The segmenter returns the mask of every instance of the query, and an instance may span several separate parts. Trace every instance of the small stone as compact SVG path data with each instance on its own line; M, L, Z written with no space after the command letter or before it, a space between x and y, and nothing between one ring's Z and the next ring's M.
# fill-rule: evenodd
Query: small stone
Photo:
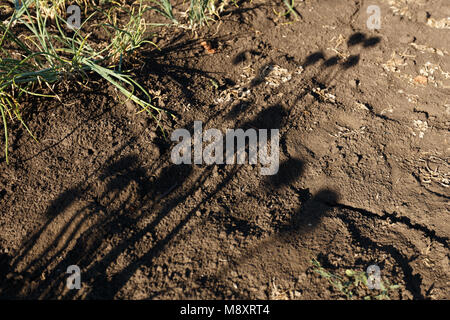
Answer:
M424 76L419 75L414 78L414 82L419 84L426 85L428 81L428 79Z
M244 51L243 58L244 63L245 61L249 61L252 57L251 53L249 51L246 51L245 53Z
M315 101L315 99L313 95L309 93L305 95L305 100L306 104L310 105L311 104Z
M349 84L352 88L356 88L358 85L358 81L355 79L351 79L350 81L349 79Z
M408 44L414 42L414 37L410 35L404 34L406 35L402 35L399 39L399 42L403 44Z
M132 100L127 100L125 103L126 106L129 111L135 111L136 109L135 105L134 105Z
M426 11L422 10L420 11L418 11L416 15L416 21L422 23L426 23L428 19L429 15Z

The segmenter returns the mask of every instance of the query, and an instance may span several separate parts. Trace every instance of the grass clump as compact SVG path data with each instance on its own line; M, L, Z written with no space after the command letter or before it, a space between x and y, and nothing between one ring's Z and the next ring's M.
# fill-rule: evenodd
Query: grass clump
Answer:
M167 24L162 23L157 25L175 25L175 26L187 29L194 29L198 26L202 26L213 20L220 17L220 13L229 5L233 5L237 7L237 0L189 0L189 6L186 12L181 15L183 17L187 17L187 23L185 23L179 18L177 19L174 14L170 0L149 0L157 6L152 7L152 9L157 11L162 15L171 21L171 23Z
M67 26L67 22L61 15L63 3L59 0L54 0L53 6L49 6L46 0L44 7L41 0L23 0L0 26L0 114L3 126L5 145L5 156L8 163L8 121L19 121L34 138L32 133L22 119L21 100L28 95L51 97L58 97L53 93L53 84L69 79L88 78L89 73L96 73L113 85L123 94L134 102L156 119L154 112L161 111L152 105L149 93L128 74L122 70L123 59L130 53L146 43L152 43L146 39L146 24L142 14L149 8L140 0L131 9L121 8L129 19L119 21L116 15L120 4L112 2L116 9L111 11L93 10L82 22L81 27L77 30L70 30ZM98 26L108 30L108 36L105 43L90 41L91 32L84 32L84 28L95 16ZM45 87L50 94L43 93Z

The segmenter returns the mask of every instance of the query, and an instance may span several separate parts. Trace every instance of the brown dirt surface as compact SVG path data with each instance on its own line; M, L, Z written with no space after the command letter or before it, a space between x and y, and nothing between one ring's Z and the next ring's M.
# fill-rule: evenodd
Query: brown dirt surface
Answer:
M446 0L388 0L366 1L315 0L295 1L300 18L277 16L285 7L272 1L252 0L227 9L219 21L192 32L174 28L161 30L155 40L161 51L150 45L133 59L141 66L134 77L151 91L157 105L171 110L177 117L161 114L162 133L152 120L103 81L94 78L88 87L71 84L68 90L61 84L61 101L36 97L26 102L29 111L24 118L40 143L36 143L20 126L11 127L10 164L0 161L0 298L83 299L346 299L345 294L316 272L311 262L314 258L329 272L343 277L346 270L364 271L371 263L380 266L383 280L401 287L388 293L391 299L450 299L449 239L450 235L449 197L450 51L450 3ZM280 129L280 171L274 176L261 176L257 165L174 165L169 157L174 144L169 136L176 128L192 129L194 120L202 120L204 128ZM76 264L82 270L81 290L66 289L67 266ZM367 30L367 6L373 3L381 8L381 30ZM360 300L373 292L359 286L353 295Z

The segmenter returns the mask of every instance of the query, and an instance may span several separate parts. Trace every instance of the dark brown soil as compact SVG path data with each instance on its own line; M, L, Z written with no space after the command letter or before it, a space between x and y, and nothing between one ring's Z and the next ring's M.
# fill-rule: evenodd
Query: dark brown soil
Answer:
M142 66L134 77L152 91L157 105L173 111L176 120L165 114L160 117L166 138L151 119L130 102L120 103L124 98L103 81L93 79L88 88L70 83L70 90L60 87L62 102L42 98L28 101L27 123L39 140L38 144L20 127L11 127L10 165L0 162L0 298L81 299L340 299L346 296L313 270L311 259L317 259L327 271L344 277L346 270L364 271L371 263L380 266L383 280L401 287L388 293L391 299L450 299L449 239L450 235L449 203L450 45L449 30L430 23L450 16L448 0L416 1L375 1L383 13L381 30L368 31L366 7L374 1L307 0L296 4L300 20L275 15L284 8L269 1L241 1L239 8L230 7L220 22L201 29L196 34L179 29L168 29L156 39L161 51L149 46L134 59ZM261 176L257 165L174 165L170 160L170 133L177 128L192 128L194 119L203 121L204 128L280 128L280 170L276 176ZM82 290L66 289L67 266L79 265L82 277ZM361 287L355 291L355 299L375 294ZM216 53L208 54L200 43L209 40Z

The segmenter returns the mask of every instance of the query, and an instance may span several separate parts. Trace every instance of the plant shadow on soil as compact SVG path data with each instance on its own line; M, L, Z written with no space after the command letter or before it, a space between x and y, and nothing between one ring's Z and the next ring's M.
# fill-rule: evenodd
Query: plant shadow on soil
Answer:
M81 201L87 194L92 196L94 186L86 181L60 194L47 210L48 221L24 243L18 255L13 258L5 254L0 257L0 271L11 271L1 285L0 298L59 298L68 299L79 298L76 290L65 290L66 269L70 265L78 265L82 272L82 281L88 285L88 291L83 293L83 298L113 299L136 272L144 265L151 267L153 262L184 229L196 212L224 189L243 167L233 165L212 190L204 193L200 201L175 222L163 236L157 236L158 225L168 218L173 210L198 191L212 173L212 166L204 167L199 175L195 175L191 165L167 165L157 179L153 181L139 165L139 156L130 155L117 159L120 149L104 163L98 178L105 186L104 191L87 201ZM301 205L286 225L280 227L277 234L258 244L259 249L274 242L286 243L306 232L312 232L322 218L338 205L339 193L325 188L312 195L308 190L295 190L300 200ZM236 118L236 128L282 129L290 118L289 112L278 103L264 109L252 120L245 119L245 113L235 108L218 112L214 116ZM342 217L344 222L349 225L355 239L355 245L379 249L391 255L403 269L408 289L418 298L424 298L420 291L420 280L414 276L407 260L394 247L383 247L361 236L357 225L348 217ZM290 158L281 163L278 174L266 179L266 194L291 185L302 176L305 165L304 160ZM301 66L306 69L322 61L321 71L329 82L339 73L325 73L337 65L342 72L357 65L361 55L352 56L342 62L338 55L327 59L321 50L308 56ZM205 71L189 68L182 68L167 64L156 64L152 61L152 69L158 76L170 78L186 89L189 78L180 73L194 74L209 77ZM223 215L215 215L212 219L230 229L240 230L244 235L262 232L258 226L250 222ZM215 293L219 298L222 294L221 280L229 270L223 267L212 277L201 277L192 280ZM140 256L132 257L116 272L109 272L119 258L143 241L148 249ZM356 33L348 41L349 46L360 45L364 48L375 46L380 38L367 38L364 34ZM253 87L262 84L271 64L267 64L260 69L259 76L250 83ZM255 248L245 251L234 265L245 263L255 252ZM312 85L326 86L319 76L311 79ZM196 93L182 89L188 99L193 98ZM229 288L236 297L247 298L235 289ZM170 149L166 141L165 154L161 159L166 159ZM54 224L61 218L65 223L55 229ZM186 51L193 43L185 43ZM147 298L157 297L160 293L156 293ZM181 50L178 45L170 50ZM296 101L303 99L305 95L300 95ZM133 230L139 224L144 226ZM284 143L282 135L279 142Z

